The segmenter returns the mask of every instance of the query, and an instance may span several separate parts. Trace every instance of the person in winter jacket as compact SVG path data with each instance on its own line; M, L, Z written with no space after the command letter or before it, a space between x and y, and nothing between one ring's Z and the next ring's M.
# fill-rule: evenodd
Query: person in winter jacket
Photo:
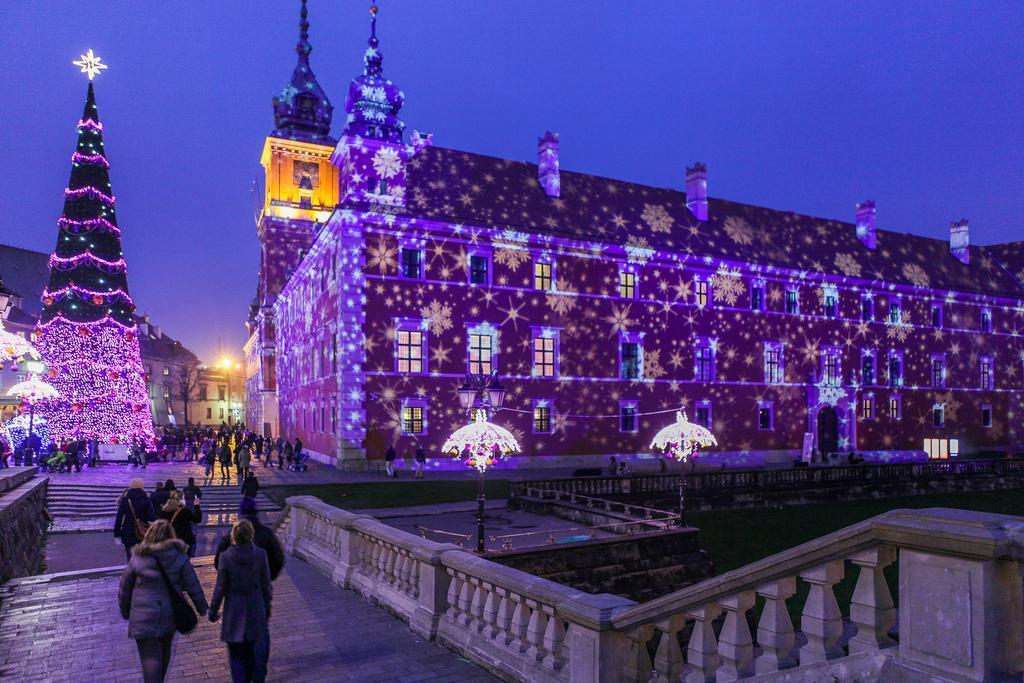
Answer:
M423 468L426 462L426 458L425 451L422 445L419 445L415 453L415 478L420 479L424 478Z
M264 550L267 554L270 571L271 580L276 580L284 566L285 558L283 547L272 529L262 524L258 517L256 502L250 498L243 498L239 506L239 518L248 520L252 524L255 531L254 542L256 546ZM214 562L215 567L219 565L221 555L232 546L230 535L226 535L220 539L215 553Z
M237 475L238 475L239 482L244 482L245 477L249 470L251 462L251 453L249 448L244 441L239 447L236 452Z
M187 508L182 501L182 491L174 490L165 504L157 513L158 517L168 520L174 530L176 537L187 545L187 555L194 558L196 541L193 524L200 522L202 518L200 503L196 501L191 509Z
M243 496L250 498L255 499L258 493L260 487L259 482L254 472L251 469L247 474L242 487Z
M114 537L120 539L126 551L126 558L130 560L133 546L142 540L136 537L135 527L136 519L147 524L153 522L156 518L155 510L148 496L144 490L144 485L142 479L137 478L130 480L129 489L119 498L114 527Z
M219 453L220 476L222 480L227 481L230 477L230 467L232 463L232 454L228 439L224 437Z
M211 621L216 622L220 616L220 607L224 605L221 640L227 644L232 680L236 683L262 682L266 678L269 653L269 620L271 613L272 587L267 553L253 543L255 532L250 520L240 518L231 531L231 545L219 558L218 573L209 615Z
M208 605L198 578L187 556L184 542L175 538L171 525L165 520L158 520L151 525L143 540L133 548L132 556L122 576L118 594L121 616L128 621L128 636L137 642L144 683L163 683L169 666L175 629L175 624L170 594L161 569L175 590L187 592L198 613L202 615L207 613Z
M393 445L387 449L385 456L385 461L386 473L388 477L395 477L397 476L394 469L394 464L396 457L396 452Z

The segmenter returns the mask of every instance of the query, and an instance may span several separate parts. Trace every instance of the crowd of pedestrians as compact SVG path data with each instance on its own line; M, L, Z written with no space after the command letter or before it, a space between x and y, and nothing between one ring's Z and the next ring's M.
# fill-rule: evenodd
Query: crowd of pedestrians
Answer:
M34 434L25 439L12 451L4 439L0 438L0 470L12 466L35 466L47 473L81 472L84 466L95 467L99 458L99 444L94 440L79 439L48 443L44 448L40 436Z
M265 681L270 647L269 623L273 593L272 584L284 567L284 550L271 529L260 522L255 497L260 485L244 457L235 457L232 463L244 476L237 523L217 542L214 561L218 576L209 604L191 562L198 544L194 526L202 522L202 489L192 477L180 490L172 479L160 482L147 494L143 481L135 477L118 500L114 536L124 546L127 562L120 584L118 599L121 616L128 621L128 636L136 641L143 680L147 683L164 682L170 665L175 633L189 634L195 627L199 616L208 615L211 622L221 621L220 637L226 646L232 680L242 683Z

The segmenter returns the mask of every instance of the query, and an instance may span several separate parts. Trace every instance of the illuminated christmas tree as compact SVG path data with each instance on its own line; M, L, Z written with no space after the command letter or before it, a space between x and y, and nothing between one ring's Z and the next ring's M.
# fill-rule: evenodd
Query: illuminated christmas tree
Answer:
M55 439L83 437L110 443L124 443L136 437L153 439L153 426L133 311L135 306L128 292L127 278L108 171L92 79L104 66L91 50L76 63L90 79L84 113L78 124L78 144L74 155L55 249L50 259L50 280L42 295L44 307L39 320L39 351L48 368L46 380L58 390L59 398L48 402L42 409Z

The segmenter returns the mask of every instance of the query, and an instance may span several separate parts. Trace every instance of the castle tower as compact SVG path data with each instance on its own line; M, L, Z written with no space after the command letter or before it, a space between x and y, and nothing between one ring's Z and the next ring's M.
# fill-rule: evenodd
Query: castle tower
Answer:
M306 0L301 0L297 65L288 83L273 99L275 127L264 143L261 159L265 174L262 207L257 223L257 234L260 244L260 267L256 298L251 309L248 324L250 336L244 347L247 361L246 420L253 430L277 436L277 421L274 328L271 306L297 263L302 252L309 247L321 224L326 221L338 200L338 173L330 160L336 141L330 134L333 108L310 67L309 21Z
M103 443L127 443L138 438L151 442L155 433L141 358L137 327L133 314L136 307L128 292L126 268L112 189L92 79L104 67L91 51L77 63L90 78L83 115L78 124L78 138L54 251L50 258L50 278L42 295L43 307L38 324L40 354L48 367L46 381L58 390L59 398L48 401L43 410L55 439L94 438Z

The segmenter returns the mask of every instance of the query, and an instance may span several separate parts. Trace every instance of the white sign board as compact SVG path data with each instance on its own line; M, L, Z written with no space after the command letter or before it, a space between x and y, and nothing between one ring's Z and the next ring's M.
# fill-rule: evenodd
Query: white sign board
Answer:
M100 460L106 462L127 461L128 457L128 446L125 444L99 444L99 450Z
M806 463L811 463L813 443L814 438L812 432L805 432L803 442L801 460Z

